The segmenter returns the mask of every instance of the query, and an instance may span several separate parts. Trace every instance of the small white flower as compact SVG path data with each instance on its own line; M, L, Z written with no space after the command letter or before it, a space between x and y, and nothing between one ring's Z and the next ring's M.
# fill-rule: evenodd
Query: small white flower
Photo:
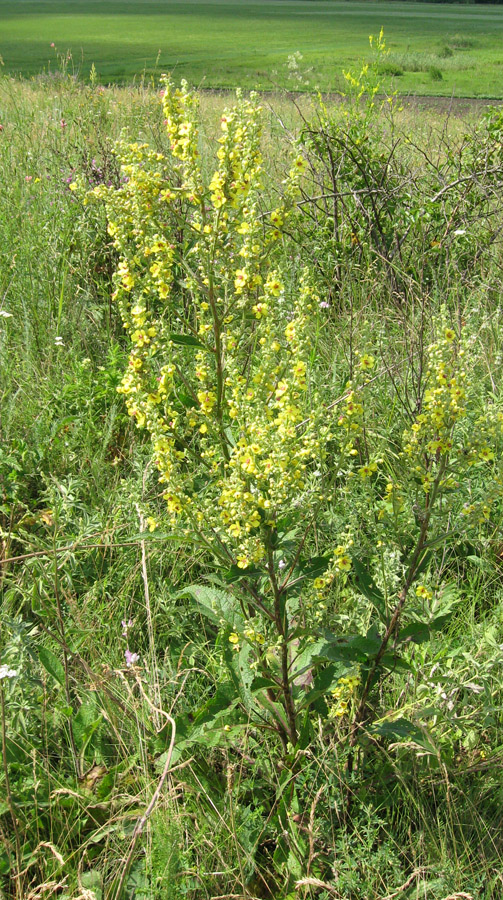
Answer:
M6 665L0 665L0 680L7 678L13 678L18 674L16 670L10 668Z
M59 347L60 346L64 346L63 342L63 338L60 336L56 336L55 339L55 345Z
M457 229L452 233L457 236L461 236L466 234L466 230L464 229Z
M280 570L284 569L286 567L286 563L283 559L279 561L278 566Z
M7 318L12 317L13 314L10 313L5 310L0 310L0 317Z

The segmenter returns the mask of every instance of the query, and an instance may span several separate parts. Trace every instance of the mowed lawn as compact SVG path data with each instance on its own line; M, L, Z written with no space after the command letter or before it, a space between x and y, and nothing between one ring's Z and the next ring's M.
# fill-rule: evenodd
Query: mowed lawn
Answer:
M195 0L0 0L0 51L4 64L3 71L28 76L58 69L58 54L72 52L71 66L85 76L94 62L102 83L128 81L144 72L172 71L196 85L217 88L241 86L265 89L287 84L287 56L298 51L304 56L301 65L309 70L309 85L327 90L340 88L342 68L354 67L361 58L371 59L368 37L383 28L390 54L383 69L384 82L405 93L503 98L503 6L480 6L374 2L365 0Z

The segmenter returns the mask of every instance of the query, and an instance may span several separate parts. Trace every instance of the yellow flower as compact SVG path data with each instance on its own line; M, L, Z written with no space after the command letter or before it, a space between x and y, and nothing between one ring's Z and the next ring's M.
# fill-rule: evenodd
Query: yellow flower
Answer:
M360 358L360 368L365 371L373 368L375 361L374 357L366 353Z
M349 571L351 568L351 558L346 554L340 556L336 561L336 565L339 570L344 571Z
M283 290L283 286L280 280L274 275L272 275L267 279L265 287L269 290L271 294L276 297L280 295L281 291Z
M307 164L303 157L299 156L294 160L293 167L293 169L296 171L301 173L304 172L307 167Z
M304 379L306 374L306 363L302 360L298 360L293 367L292 371L295 378L300 379Z
M359 470L359 475L364 479L371 477L371 475L377 471L377 464L374 462L363 466Z
M234 284L237 291L241 292L246 285L247 281L247 275L246 271L242 269L238 269L235 274Z
M258 303L252 308L256 318L259 319L266 316L268 312L268 305L265 303Z
M146 330L137 330L132 333L131 338L132 342L136 344L140 348L150 343L151 337L155 336L156 332L155 328L150 328Z

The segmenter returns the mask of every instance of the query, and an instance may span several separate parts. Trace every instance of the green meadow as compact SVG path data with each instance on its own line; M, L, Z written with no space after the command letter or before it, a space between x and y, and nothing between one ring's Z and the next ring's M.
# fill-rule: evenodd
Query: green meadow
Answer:
M382 68L386 85L406 94L499 98L503 93L503 72L501 50L503 35L503 7L429 4L290 0L147 0L110 0L106 4L92 0L0 0L0 50L6 73L27 76L58 70L63 56L72 70L86 76L93 62L102 83L128 82L139 75L173 71L193 84L212 88L251 87L270 90L280 86L334 90L341 88L341 70L364 58L371 59L367 37L384 28L389 54ZM302 53L303 82L288 77L287 58L294 53Z

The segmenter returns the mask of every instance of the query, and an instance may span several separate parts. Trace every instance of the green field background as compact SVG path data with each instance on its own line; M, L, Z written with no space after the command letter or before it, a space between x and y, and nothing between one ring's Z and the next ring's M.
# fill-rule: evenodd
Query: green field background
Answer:
M0 0L0 50L5 72L31 76L58 68L58 55L71 51L71 66L85 77L94 62L102 83L128 81L138 75L170 70L194 84L213 88L250 87L265 89L287 84L286 63L288 55L297 51L303 54L302 65L308 70L309 87L318 86L324 90L339 89L341 69L370 58L368 36L384 29L390 56L383 77L387 87L392 83L402 93L502 98L503 94L503 6L421 4L343 0L252 0L105 0Z

